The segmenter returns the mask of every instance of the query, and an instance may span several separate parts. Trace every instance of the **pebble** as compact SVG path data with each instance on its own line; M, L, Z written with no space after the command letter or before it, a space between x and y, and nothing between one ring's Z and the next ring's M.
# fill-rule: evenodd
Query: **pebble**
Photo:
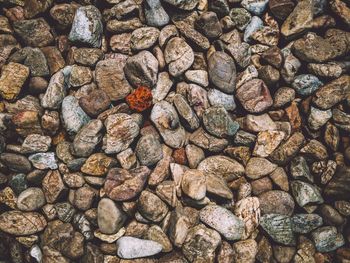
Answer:
M54 203L59 197L63 196L67 189L64 184L61 176L58 170L51 170L53 171L48 171L46 175L42 181L42 189L44 193L47 203Z
M230 95L227 94L217 89L209 89L207 94L208 98L209 101L212 106L217 107L221 106L225 108L224 109L228 111L232 111L236 108L236 104L234 98L234 96Z
M250 42L251 40L251 38L254 33L262 28L263 28L263 21L257 16L253 16L250 21L250 22L245 28L243 40L246 42Z
M262 131L258 133L255 145L253 152L253 155L260 157L267 157L278 147L285 137L286 136L285 132L281 131Z
M3 232L17 236L30 235L40 232L46 227L47 223L44 217L40 213L34 212L23 212L15 210L11 211L3 212L0 216L0 228Z
M292 196L287 192L279 190L273 190L262 193L259 196L261 215L270 214L275 214L286 215L291 216L293 213L295 205Z
M99 61L96 65L95 75L96 79L96 83L99 89L103 90L108 96L111 101L119 100L125 98L132 90L131 86L127 80L123 69L126 64L126 57L121 57L119 58L112 58ZM92 97L94 91L87 95ZM92 109L85 112L88 114ZM97 89L94 94L99 93ZM99 102L96 99L94 102L95 103ZM83 109L84 107L82 104L81 106Z
M130 44L132 50L138 51L146 49L148 49L153 46L156 42L158 38L160 32L157 28L153 27L142 27L140 28L135 30L131 33Z
M221 107L211 107L207 109L206 110L202 116L205 129L211 134L220 138L231 136L235 135L239 128L239 124L236 122L232 120L225 108Z
M29 160L35 168L43 170L48 169L49 169L53 170L58 168L56 157L54 152L48 152L46 153L37 153L33 154L28 157Z
M210 80L217 88L226 93L231 93L234 91L236 78L236 69L235 64L233 60L230 56L223 52L217 51L210 56L208 60L208 71Z
M145 16L147 24L147 25L151 26L160 27L167 25L169 21L169 16L166 12L162 6L160 1L158 0L149 0L145 1Z
M302 207L303 207L309 204L320 204L324 202L324 201L318 189L313 185L302 181L296 180L291 182L291 187L293 195L297 203Z
M102 34L103 32L102 17L100 12L95 6L90 5L84 6L78 8L75 13L73 22L71 30L69 34L69 41L81 43L96 48L100 48L102 41Z
M17 154L11 153L6 153L6 152L0 154L0 159L3 164L9 168L7 169L9 169L14 172L20 172L18 173L24 172L22 173L27 173L31 170L31 166L32 167L30 162L25 156Z
M201 31L206 37L211 38L215 38L219 37L222 33L222 29L218 18L215 12L209 11L207 12L203 12L200 16L198 20L196 22L196 26L200 32Z
M94 176L102 176L106 174L109 170L109 169L113 167L117 164L116 160L102 153L97 153L90 155L85 161L81 168L81 172L82 172L86 174Z
M188 196L193 199L196 200L202 200L206 195L206 177L202 171L197 170L193 169L188 169L190 170L185 171L182 177L181 186L182 191Z
M253 263L255 262L255 258L258 252L258 246L257 242L253 239L246 239L248 240L239 241L233 244L234 258L234 262L238 262L242 263L245 262L249 263Z
M273 105L273 101L271 97L270 92L263 80L259 79L254 79L247 82L238 88L236 92L236 96L244 108L246 110L251 113L259 113L264 111L269 108Z
M326 226L316 229L318 230L313 231L311 235L316 247L317 251L322 252L329 252L335 250L340 247L344 245L344 239L341 233L338 233L336 228L332 226Z
M189 104L185 97L179 94L176 94L173 98L173 102L180 116L185 121L184 125L190 129L190 130L194 130L198 128L200 124L199 120L197 116Z
M264 11L267 6L267 5L269 1L267 0L243 0L241 3L242 6L249 11L255 15L261 15Z
M116 113L118 114L109 115L106 120L104 124L106 128L107 132L104 138L105 142L104 149L105 153L109 154L122 152L122 151L126 150L138 135L140 129L138 124L134 120L131 116L125 113Z
M259 157L253 157L247 163L245 172L248 178L253 179L258 179L271 173L277 168L277 165L270 162L267 159Z
M208 72L204 70L188 70L185 72L185 76L187 80L194 83L199 85L203 87L207 87L209 84L208 76Z
M230 17L237 28L242 31L247 27L251 20L251 14L244 8L232 8L229 13Z
M137 206L138 210L143 217L153 222L159 222L165 217L168 212L168 208L166 204L156 195L148 191L142 191L139 198L137 202Z
M294 232L299 233L304 233L304 234L308 233L321 226L322 226L323 222L323 221L322 217L317 214L296 214L291 218L292 222L292 227Z
M29 68L21 64L10 62L9 64L5 65L2 69L1 75L0 78L0 94L4 99L8 100L12 100L16 99L20 92L25 82L29 76Z
M45 205L46 201L45 202L45 197L43 192L40 188L34 187L30 187L19 194L17 201L17 207L19 210L28 212L30 211L34 211L40 208Z
M162 245L154 241L150 240L141 239L133 237L127 236L126 236L119 238L117 241L117 254L120 258L125 259L132 259L139 258L156 255L162 251Z
M141 86L152 87L156 84L157 80L158 70L158 60L148 51L141 51L135 55L128 58L124 67L124 72L127 78L132 85L136 87Z
M150 166L155 164L160 160L163 158L163 154L161 145L159 140L152 134L147 134L143 136L142 136L138 142L135 150L137 156L139 160L142 165Z
M323 84L316 76L308 74L302 74L304 75L300 75L296 76L292 84L292 86L300 96L308 96L312 94L320 88Z
M261 217L260 224L263 229L267 232L272 239L278 243L285 245L294 245L295 243L295 237L292 228L291 218L289 216L276 214L266 214Z
M44 152L48 151L51 145L52 139L48 136L44 136L37 134L30 134L32 135L28 135L23 142L21 148L21 152L25 154L32 153L40 152Z
M308 121L309 127L313 130L318 130L325 125L332 116L332 111L330 110L321 110L315 107L310 106L310 114L308 117Z
M194 61L194 54L192 49L183 39L178 37L173 37L175 38L170 39L167 44L164 51L164 55L165 61L168 65L169 69L169 73L174 77L176 77L184 73L188 69L190 68Z
M115 202L110 199L106 198L104 198L99 201L97 209L97 219L99 230L101 233L110 235L115 234L120 230L124 223L126 219L125 215L118 206Z
M212 152L220 152L228 145L228 141L225 139L220 139L207 133L203 128L199 128L199 129L192 133L189 138L190 142L201 148L206 149Z
M293 178L296 179L307 180L305 181L313 182L314 180L313 176L311 175L309 167L304 157L300 156L297 156L291 161L290 166L290 172Z
M104 185L104 190L107 196L113 200L118 201L124 201L132 199L136 196L142 191L147 179L151 172L146 166L140 166L142 167L132 169L128 171L123 169L117 168L110 169L107 175Z

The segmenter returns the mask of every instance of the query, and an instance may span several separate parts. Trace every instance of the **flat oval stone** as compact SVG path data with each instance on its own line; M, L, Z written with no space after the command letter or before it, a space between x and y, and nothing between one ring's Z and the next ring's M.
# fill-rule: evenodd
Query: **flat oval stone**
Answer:
M34 187L30 187L19 194L17 201L17 208L22 211L34 211L40 208L45 205L46 202L45 197L43 191L39 188Z
M14 210L5 212L0 215L0 230L9 234L17 236L30 235L35 234L42 231L46 227L47 223L44 217L40 214L36 212L22 212Z
M13 153L1 153L0 155L0 159L2 163L6 166L12 171L17 172L21 172L26 173L30 172L32 167L30 161L23 155L21 155Z
M242 236L244 229L244 224L242 220L237 217L230 211L220 206L216 205L209 205L200 210L200 220L216 230L221 234L228 240L240 240Z
M200 162L197 168L198 170L202 171L206 174L207 173L211 173L217 176L221 176L223 178L228 182L239 178L239 177L243 176L244 172L244 167L238 162L237 161L226 156L219 155L215 155L207 158Z
M154 241L150 240L146 240L128 236L125 236L118 239L116 245L117 243L117 254L120 258L127 259L143 258L144 257L155 255L161 252L163 248L162 245Z
M182 74L193 64L194 60L194 54L192 49L183 39L178 37L175 37L169 40L164 51L164 55L165 61L168 65L170 75L176 77Z
M234 61L230 56L223 52L217 51L210 56L208 60L208 65L209 79L215 86L221 90L226 93L231 93L234 91L236 78L236 69Z

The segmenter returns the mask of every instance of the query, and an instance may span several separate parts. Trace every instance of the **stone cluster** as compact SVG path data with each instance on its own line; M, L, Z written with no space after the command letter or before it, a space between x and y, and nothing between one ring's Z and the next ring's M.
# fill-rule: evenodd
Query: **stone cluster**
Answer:
M128 263L215 263L303 263L350 262L350 127L350 0L344 0L4 0L0 1L0 263Z

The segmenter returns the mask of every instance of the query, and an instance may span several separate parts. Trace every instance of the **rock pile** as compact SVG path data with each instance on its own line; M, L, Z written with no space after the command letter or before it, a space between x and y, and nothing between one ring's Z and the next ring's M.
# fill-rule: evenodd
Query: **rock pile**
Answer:
M84 0L1 0L0 12L0 262L81 263L167 262L224 263L288 263L350 262L350 254L350 149L350 0Z

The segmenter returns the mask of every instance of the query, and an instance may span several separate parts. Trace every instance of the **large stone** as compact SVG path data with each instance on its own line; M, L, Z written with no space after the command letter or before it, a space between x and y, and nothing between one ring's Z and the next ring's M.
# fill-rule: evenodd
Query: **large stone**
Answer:
M145 3L145 16L147 24L147 25L152 26L158 27L165 26L169 21L169 16L164 9L161 4L160 0L147 0L143 3Z
M43 191L39 188L35 187L32 187L25 190L18 196L17 203L17 208L22 211L34 211L42 207L46 203L45 198Z
M273 214L267 214L263 216L262 215L260 222L260 224L262 227L269 235L273 240L281 244L286 245L295 245L295 237L292 229L292 225L290 217L285 215Z
M324 201L320 192L318 188L315 186L311 184L302 181L296 180L291 182L291 187L293 195L296 201L299 205L299 206L303 207L307 205L322 204Z
M183 39L178 37L173 37L175 38L170 39L165 48L164 53L165 62L168 64L169 70L170 75L176 77L182 74L193 64L194 60L194 54L192 49Z
M17 236L21 236L26 235L24 236L35 234L42 231L46 227L47 223L44 217L40 214L36 212L22 212L14 210L5 212L0 215L0 230L9 234Z
M143 217L153 222L159 222L165 217L168 212L168 208L166 204L156 195L152 193L149 191L142 191L142 192L137 202L137 206L138 210Z
M96 80L97 86L107 94L112 101L123 99L132 91L132 88L126 79L123 69L126 63L126 58L113 58L102 60L97 63L95 72L96 76Z
M20 92L25 82L29 76L29 68L23 65L17 63L11 62L10 63L2 67L1 75L0 80L0 93L1 97L7 100L12 100L16 99Z
M150 166L155 164L160 160L163 158L163 154L162 149L160 142L158 138L152 134L146 134L140 138L138 142L135 150L136 154L142 165Z
M233 93L235 88L236 74L236 69L234 61L230 56L223 52L218 51L214 53L209 57L208 61L208 65L209 79L215 86L221 90L226 93Z
M264 158L258 157L252 157L248 162L246 166L246 171L245 171L248 178L253 179L258 179L272 173L277 167L277 165L271 162Z
M81 171L89 175L98 176L102 176L106 174L109 170L111 168L115 166L116 166L117 161L114 159L102 153L96 153L91 155L90 155L88 159L86 160L81 168Z
M228 240L240 240L243 234L244 229L244 225L243 221L228 210L220 206L216 205L209 205L200 210L200 220L204 223L218 231L221 234Z
M102 21L102 17L100 11L94 6L90 5L79 7L76 11L71 30L69 34L69 41L85 44L92 47L100 48L102 41L103 26Z
M341 233L338 233L336 228L333 226L323 226L325 227L321 227L314 231L311 235L314 242L317 250L322 253L332 251L344 245L345 241Z
M162 245L154 241L136 238L135 237L125 236L126 237L122 237L117 240L117 254L120 258L125 259L129 259L142 258L150 256L152 256L161 252L163 247L162 246Z
M117 233L123 225L125 221L126 217L119 207L118 207L116 203L110 199L106 198L102 198L104 199L101 199L98 205L97 212L97 220L99 229L102 233L111 235Z
M286 215L291 216L294 210L295 205L292 197L288 192L277 190L272 190L263 193L259 195L260 207L262 215L269 214L275 214Z
M124 71L126 76L132 85L136 87L141 86L152 87L156 84L157 80L158 70L158 60L148 51L141 51L135 55L128 58L124 67Z
M130 42L131 49L135 51L138 51L151 48L156 42L158 38L160 32L157 28L153 27L141 27L141 28L134 30L131 35Z

